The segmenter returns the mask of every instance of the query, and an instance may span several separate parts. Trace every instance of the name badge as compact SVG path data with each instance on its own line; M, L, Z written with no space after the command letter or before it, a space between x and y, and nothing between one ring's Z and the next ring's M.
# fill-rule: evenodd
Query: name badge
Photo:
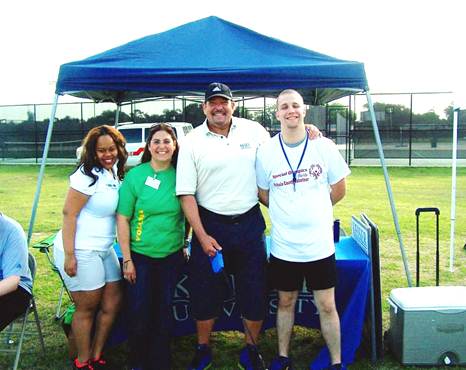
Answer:
M146 185L151 187L157 190L159 188L160 184L160 180L157 179L149 176L146 178L145 185Z

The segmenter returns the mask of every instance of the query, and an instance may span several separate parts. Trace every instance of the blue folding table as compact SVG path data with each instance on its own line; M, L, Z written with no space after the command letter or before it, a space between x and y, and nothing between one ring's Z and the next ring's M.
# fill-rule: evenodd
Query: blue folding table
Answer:
M342 349L342 358L344 363L349 364L354 361L355 354L361 342L363 326L366 314L371 271L369 258L351 236L341 238L339 242L335 244L336 250L336 259L338 275L338 282L335 290L337 307L340 317ZM173 312L175 320L175 335L190 335L196 333L194 320L190 317L189 300L189 292L187 288L187 276L184 272L180 277L175 293L173 307ZM313 302L313 294L304 289L299 295L296 307L295 324L311 328L320 328L318 312ZM243 325L233 291L232 295L225 300L222 314L217 320L214 330L218 331L231 330L243 330ZM122 312L114 327L109 339L109 346L126 340L125 313ZM271 292L269 296L268 314L263 327L267 329L275 326L277 303L277 292ZM329 355L328 350L325 346L311 364L312 369L318 370L329 365ZM232 275L230 283L234 284Z

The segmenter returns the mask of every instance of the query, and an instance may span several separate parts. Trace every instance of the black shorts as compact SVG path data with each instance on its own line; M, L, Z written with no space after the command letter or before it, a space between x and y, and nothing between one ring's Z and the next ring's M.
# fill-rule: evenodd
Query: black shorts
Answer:
M16 318L25 312L29 304L31 296L26 290L19 286L18 289L3 296L0 296L0 331L2 331L6 326Z
M337 272L336 268L335 253L330 256L320 260L308 262L292 262L279 259L271 255L268 269L269 285L272 289L276 289L282 291L294 291L303 289L303 280L306 279L306 286L308 291L315 290L321 290L335 287L337 278Z

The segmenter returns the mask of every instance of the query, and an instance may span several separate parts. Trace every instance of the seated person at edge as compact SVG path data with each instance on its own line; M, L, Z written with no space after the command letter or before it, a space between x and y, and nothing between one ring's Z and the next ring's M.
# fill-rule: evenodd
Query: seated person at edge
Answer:
M70 185L63 210L63 226L55 238L54 247L55 262L76 306L71 328L76 342L77 356L73 363L73 369L97 369L106 368L106 362L102 356L103 348L115 318L119 310L122 297L120 281L121 277L120 265L113 247L116 236L116 209L118 202L118 190L124 174L124 167L127 157L124 138L120 132L111 126L103 125L91 129L83 140L83 150L79 165L70 178ZM95 326L94 337L90 334Z
M245 330L245 345L240 352L239 365L242 369L253 370L262 368L262 359L256 347L266 311L266 256L263 235L265 224L259 207L255 172L256 150L262 144L270 140L268 132L257 122L232 116L236 106L230 87L222 83L214 82L207 87L202 107L206 118L205 122L190 132L180 149L176 190L187 218L193 229L192 254L188 264L189 286L192 314L196 321L197 341L196 351L188 370L203 370L212 366L212 354L210 338L216 319L222 311L223 300L228 292L222 274L214 274L209 260L222 250L225 269L235 276L236 299L239 305ZM310 136L317 136L321 133L312 125Z
M28 264L28 252L26 236L20 224L14 220L0 212L0 332L11 322L26 311L30 300L32 288L32 279Z
M310 141L304 124L306 109L301 95L294 90L283 90L278 97L276 117L281 123L281 132L258 149L256 168L257 181L260 201L268 207L272 226L271 236L270 277L272 288L277 288L279 300L277 314L278 356L271 364L271 370L290 369L292 365L289 356L289 345L294 322L295 304L305 278L308 289L312 289L319 315L321 330L330 353L331 363L329 369L345 369L341 362L340 323L335 301L336 267L333 234L333 206L344 197L346 190L345 178L349 175L350 170L333 142L325 137Z
M184 260L183 249L185 236L189 234L189 225L185 221L180 202L175 193L176 174L175 169L178 151L178 145L174 131L168 124L158 124L151 127L146 143L140 164L128 172L121 187L117 215L118 240L123 254L123 272L126 283L126 306L128 311L129 364L132 369L153 370L162 370L171 369L171 340L174 324L172 305L174 292Z

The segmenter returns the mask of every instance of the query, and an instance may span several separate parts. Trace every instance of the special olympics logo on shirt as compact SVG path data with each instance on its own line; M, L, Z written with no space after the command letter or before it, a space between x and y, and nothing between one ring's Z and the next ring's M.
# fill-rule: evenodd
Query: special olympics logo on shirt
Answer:
M322 167L318 164L312 164L309 169L309 172L314 179L317 180L322 173L323 172Z

